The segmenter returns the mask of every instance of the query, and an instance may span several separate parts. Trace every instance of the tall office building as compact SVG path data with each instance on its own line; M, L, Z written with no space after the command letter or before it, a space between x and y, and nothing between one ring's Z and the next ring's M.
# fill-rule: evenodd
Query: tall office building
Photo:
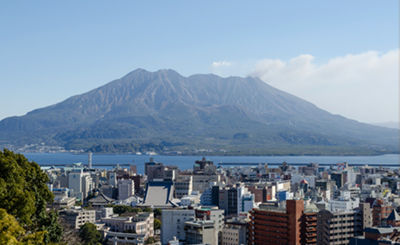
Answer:
M162 210L161 222L162 226L161 227L161 241L163 245L169 243L167 242L175 237L181 240L185 240L186 239L184 227L185 227L185 222L191 220L195 218L195 210L184 209L176 208L166 209Z
M91 169L92 169L92 154L90 151L88 154L88 168Z
M124 200L134 195L134 184L133 180L127 179L128 180L121 179L119 180L118 181L118 199L120 200Z

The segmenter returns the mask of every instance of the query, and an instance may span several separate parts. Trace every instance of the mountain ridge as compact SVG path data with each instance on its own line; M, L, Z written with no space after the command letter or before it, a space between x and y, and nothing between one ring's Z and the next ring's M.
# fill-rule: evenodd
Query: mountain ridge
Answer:
M244 78L236 77L222 78L212 74L205 75L197 74L185 77L170 69L151 72L141 69L137 69L120 78L82 94L73 96L54 105L34 110L23 116L7 118L0 121L0 144L19 144L39 141L66 146L67 148L82 147L88 149L97 144L107 144L121 142L137 142L158 143L167 141L172 144L178 143L186 147L206 145L212 147L260 149L264 147L289 147L303 143L308 146L346 146L351 145L365 149L398 150L398 133L389 129L368 125L337 115L333 115L311 103L266 84L258 78L248 77ZM252 135L241 139L244 142L238 142L238 135Z

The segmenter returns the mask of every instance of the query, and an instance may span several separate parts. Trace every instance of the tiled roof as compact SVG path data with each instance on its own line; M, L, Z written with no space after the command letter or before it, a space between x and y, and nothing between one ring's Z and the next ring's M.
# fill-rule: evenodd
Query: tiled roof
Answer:
M89 200L89 203L92 203L94 205L95 202L97 204L95 205L104 204L108 204L114 201L115 200L106 196L102 193L101 192L98 196Z

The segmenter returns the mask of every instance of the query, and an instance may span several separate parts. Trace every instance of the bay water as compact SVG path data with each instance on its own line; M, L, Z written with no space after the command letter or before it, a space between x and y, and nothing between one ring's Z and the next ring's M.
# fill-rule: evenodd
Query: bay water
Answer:
M304 163L304 165L312 162L315 163L335 165L340 162L348 162L349 164L379 166L391 165L391 167L396 166L400 166L400 158L398 154L387 154L389 155L367 156L204 156L209 160L213 161L215 166L219 163L254 163L255 165L268 163L268 166L274 166L281 165L285 160L290 166L290 163ZM117 164L133 164L137 165L137 170L138 174L144 174L144 163L149 161L152 156L156 162L161 162L165 165L174 165L183 170L192 168L196 160L201 160L202 156L173 156L157 155L153 156L143 155L121 154L92 154L92 163L108 164L112 165ZM81 163L85 165L88 163L88 155L84 154L56 153L23 153L30 161L34 161L40 165L68 165L74 163ZM94 168L107 169L111 169L111 166L94 166Z

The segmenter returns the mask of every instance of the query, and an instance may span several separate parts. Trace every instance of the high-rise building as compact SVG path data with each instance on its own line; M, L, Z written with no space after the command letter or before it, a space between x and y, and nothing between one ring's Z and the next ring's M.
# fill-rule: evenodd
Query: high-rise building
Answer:
M185 226L186 240L188 244L214 244L214 245L218 244L218 238L216 237L214 221L208 220L193 220L191 221L187 221L185 222Z
M372 215L373 221L373 226L383 226L387 225L386 222L386 220L394 208L391 203L385 200L379 199L378 199L372 207L373 211Z
M331 173L331 180L335 181L337 188L341 188L344 184L345 183L343 177L342 173Z
M185 226L185 222L191 220L195 219L195 210L184 209L176 208L172 208L170 209L166 209L162 210L161 223L162 224L161 229L161 241L163 245L168 244L168 241L173 239L175 237L181 240L185 240L186 236L184 228Z
M108 178L109 185L116 187L117 187L117 173L115 172L108 172L108 174L109 180Z
M92 154L90 151L88 154L88 168L91 169L92 169Z
M301 228L302 216L304 212L304 207L303 200L286 200L286 207L276 204L260 204L259 208L253 208L250 212L250 221L248 237L248 243L255 245L284 244L301 244Z
M210 220L214 222L215 234L216 232L215 236L217 239L217 243L214 244L221 244L222 238L222 231L224 224L224 210L218 209L217 207L213 206L202 206L199 208L195 208L195 219L200 220Z
M120 200L124 200L134 195L135 191L134 190L134 184L133 180L127 179L128 180L121 179L119 180L118 181L118 199Z
M339 211L337 212L325 210L321 210L317 215L317 244L348 244L351 238L355 236L359 236L363 235L363 231L370 223L369 217L371 216L370 209L362 203L358 210L348 211Z
M155 179L163 179L164 175L163 173L164 171L164 167L162 163L156 162L155 162L153 157L150 157L150 161L149 162L145 162L145 175L147 175L148 182L149 181L151 181Z

